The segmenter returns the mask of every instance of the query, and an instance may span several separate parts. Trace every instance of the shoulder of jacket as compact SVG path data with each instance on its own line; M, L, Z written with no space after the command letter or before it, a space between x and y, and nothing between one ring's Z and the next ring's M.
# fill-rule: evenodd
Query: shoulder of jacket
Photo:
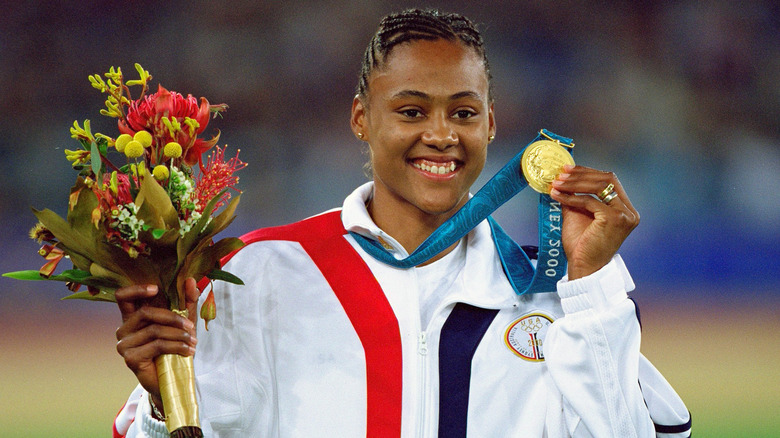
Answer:
M317 240L334 235L342 235L346 232L341 221L341 209L333 209L311 217L289 224L257 229L240 236L245 245L222 258L219 263L223 266L237 254L251 245L258 242L269 241L283 241L302 242L317 239Z
M270 240L303 241L313 239L319 239L327 235L338 234L340 235L346 233L341 220L341 209L332 210L292 223L284 225L258 229L245 234L239 238L247 245L254 242Z

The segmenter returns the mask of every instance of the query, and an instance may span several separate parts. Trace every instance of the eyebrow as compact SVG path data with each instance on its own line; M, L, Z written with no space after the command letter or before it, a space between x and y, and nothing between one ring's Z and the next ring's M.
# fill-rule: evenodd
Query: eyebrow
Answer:
M433 98L428 94L421 91L413 90L402 90L394 95L393 98L402 98L415 97L423 99L429 101ZM463 98L471 98L479 100L483 100L480 94L472 91L462 91L449 96L449 100L457 100Z

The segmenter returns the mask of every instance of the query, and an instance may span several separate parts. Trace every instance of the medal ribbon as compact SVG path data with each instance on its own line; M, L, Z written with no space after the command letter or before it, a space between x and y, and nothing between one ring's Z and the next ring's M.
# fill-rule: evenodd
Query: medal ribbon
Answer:
M483 220L487 219L491 228L491 233L505 273L512 287L519 296L525 293L555 292L557 281L566 274L566 260L561 241L561 206L548 195L541 194L539 200L539 249L536 269L531 263L524 251L510 238L490 215L495 210L529 185L522 175L521 158L526 148L536 141L547 138L556 140L565 145L571 145L572 139L560 136L543 129L539 134L504 166L460 209L450 218L441 225L407 258L397 259L377 241L356 233L350 232L360 246L374 258L386 264L400 268L410 268L421 264L437 255L463 237Z

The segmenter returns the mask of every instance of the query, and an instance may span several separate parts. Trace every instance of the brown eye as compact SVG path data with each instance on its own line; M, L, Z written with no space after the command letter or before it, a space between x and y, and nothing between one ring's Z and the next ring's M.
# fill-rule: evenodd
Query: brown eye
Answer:
M409 118L417 118L422 116L422 112L416 109L408 109L400 111L401 114Z
M465 110L459 110L454 113L454 118L464 119L472 117L476 115L476 112L469 110L467 110L463 109Z

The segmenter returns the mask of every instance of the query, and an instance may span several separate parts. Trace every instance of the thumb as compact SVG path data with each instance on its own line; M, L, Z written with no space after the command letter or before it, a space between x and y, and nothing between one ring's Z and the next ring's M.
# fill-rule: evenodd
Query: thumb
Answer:
M197 286L195 279L190 277L186 279L184 284L185 290L185 302L189 317L189 318L193 323L197 323L197 308L198 300L200 295L200 291Z

